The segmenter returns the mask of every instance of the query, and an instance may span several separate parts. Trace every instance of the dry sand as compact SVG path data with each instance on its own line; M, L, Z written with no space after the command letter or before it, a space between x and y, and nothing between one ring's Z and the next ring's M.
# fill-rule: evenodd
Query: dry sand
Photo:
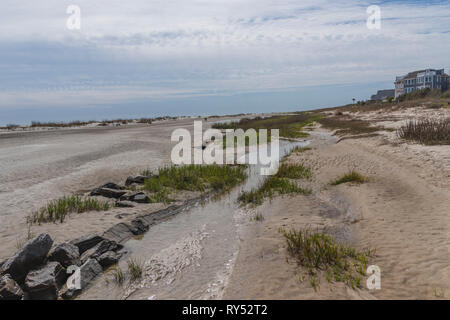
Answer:
M248 216L261 212L265 219L261 222L249 222L242 235L239 252L224 298L231 299L450 299L450 146L426 146L399 142L392 132L386 131L375 137L343 140L337 143L336 139L316 139L331 134L316 128L311 151L291 155L287 161L302 163L312 168L313 178L309 184L314 192L311 196L279 197L255 209L249 209ZM376 255L371 262L381 268L381 290L367 290L365 278L362 289L353 290L341 283L328 284L323 276L319 291L315 292L308 280L299 281L299 266L287 260L286 243L278 231L280 227L287 229L299 229L307 227L326 229L338 240L359 248L376 248ZM346 184L331 186L330 181L347 172L353 168L371 179L368 183L357 185ZM422 117L424 112L406 110L391 122L391 126L396 126L414 113ZM375 115L365 113L354 117L374 120ZM446 117L450 113L444 110Z

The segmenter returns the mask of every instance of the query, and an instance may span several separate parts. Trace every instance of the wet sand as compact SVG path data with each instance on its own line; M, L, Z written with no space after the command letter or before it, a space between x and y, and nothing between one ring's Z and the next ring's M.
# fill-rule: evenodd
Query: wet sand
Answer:
M163 121L149 125L136 125L113 127L82 128L35 132L13 132L0 135L0 202L2 206L0 213L0 261L8 257L16 251L17 243L23 241L27 235L26 217L32 212L37 210L51 200L74 193L83 193L107 182L123 183L128 175L138 174L142 169L155 169L169 163L171 148L170 137L173 130L180 127L191 129L193 125L193 119ZM116 217L120 212L130 214L130 218L140 213L162 208L164 204L149 204L130 209L118 208L105 212L74 214L63 224L46 223L32 226L31 232L36 235L43 232L48 232L56 242L73 239L90 232L103 233L106 229L123 220Z

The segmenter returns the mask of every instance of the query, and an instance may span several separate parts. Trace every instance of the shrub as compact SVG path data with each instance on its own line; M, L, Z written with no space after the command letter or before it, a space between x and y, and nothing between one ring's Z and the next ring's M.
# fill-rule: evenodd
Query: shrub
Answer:
M367 182L369 179L361 174L353 170L345 174L341 177L331 182L331 185L339 185L339 184L351 182L359 184Z
M430 145L446 145L450 144L450 117L445 119L429 119L414 121L416 120L411 120L397 130L397 134L399 138L409 140L415 141L423 144Z

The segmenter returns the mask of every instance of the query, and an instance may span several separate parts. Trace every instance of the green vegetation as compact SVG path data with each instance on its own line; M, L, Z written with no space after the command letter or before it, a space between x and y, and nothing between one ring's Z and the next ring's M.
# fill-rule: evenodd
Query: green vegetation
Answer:
M291 230L290 232L280 228L280 231L286 239L288 252L296 261L298 265L305 268L310 278L310 284L316 291L319 287L320 283L319 277L321 272L325 272L327 280L330 284L334 281L345 283L353 288L360 287L362 276L364 276L368 265L369 259L374 256L376 250L365 250L361 251L346 245L336 243L334 239L328 234L316 232L312 232L307 229L300 231Z
M306 167L301 164L290 164L282 163L279 168L277 175L278 178L300 179L310 179L312 175L310 169Z
M311 193L311 189L306 189L300 186L295 181L291 181L288 179L300 179L304 178L308 179L311 177L311 173L309 169L300 164L282 164L276 174L268 177L260 187L247 192L243 192L239 195L238 200L242 205L246 205L250 204L254 206L261 205L266 198L272 198L277 194L281 195L290 194L304 194L306 195Z
M76 195L66 196L59 199L51 201L44 207L29 216L29 223L55 222L59 221L60 223L64 222L66 216L70 213L81 213L89 211L108 211L112 206L109 202L103 201L93 198L86 198Z
M233 147L238 145L238 137L239 136L235 135L231 146L228 146L226 136L224 136L222 141L223 147L224 149L228 147ZM244 142L246 147L250 145L250 140L248 136L245 136L245 138ZM261 143L260 140L260 136L259 131L256 131L257 143L255 144L259 145ZM271 141L271 136L269 132L268 131L267 137L267 141L262 142L264 143L270 143Z
M252 119L248 118L241 119L239 122L235 122L215 124L211 127L218 129L241 129L245 130L252 128L256 130L263 129L268 129L268 135L270 135L270 129L280 129L279 133L281 137L290 138L302 138L308 136L308 134L301 131L305 126L309 125L323 117L319 114L315 113L302 112L294 115L276 116L265 118L257 117Z
M164 197L164 193L169 194L172 190L205 191L211 189L222 192L228 191L235 186L244 181L247 177L244 166L200 165L187 165L183 166L174 166L161 168L158 175L146 180L143 188L148 191L155 193L160 197Z
M143 267L144 267L143 263L139 260L135 258L132 258L127 261L128 271L130 273L130 277L131 281L133 281L142 277L143 273Z
M161 190L149 195L149 203L162 203L166 204L172 202L176 201L175 200L170 198L169 196L171 192L170 190Z
M117 284L122 285L125 280L125 276L123 270L119 267L117 267L112 271L113 279Z
M368 134L383 130L382 127L375 126L371 126L371 123L369 121L352 119L345 116L333 116L320 119L319 122L324 128L332 130L336 130L335 135L341 136L351 134Z
M367 182L369 179L361 174L353 170L343 175L342 177L338 178L330 183L332 185L339 185L339 184L351 182L359 184Z
M435 119L437 120L429 119L420 120L416 121L412 120L408 122L397 130L397 134L399 138L418 142L427 145L450 145L450 117L445 119Z

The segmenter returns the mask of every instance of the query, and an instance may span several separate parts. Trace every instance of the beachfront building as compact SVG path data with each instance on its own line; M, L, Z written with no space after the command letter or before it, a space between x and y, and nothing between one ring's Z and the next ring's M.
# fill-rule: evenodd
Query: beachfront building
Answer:
M407 75L401 76L396 77L395 84L395 98L398 98L400 95L405 94L418 90L427 88L434 89L440 89L442 92L448 89L450 85L450 76L445 73L444 69L426 69L408 73Z

